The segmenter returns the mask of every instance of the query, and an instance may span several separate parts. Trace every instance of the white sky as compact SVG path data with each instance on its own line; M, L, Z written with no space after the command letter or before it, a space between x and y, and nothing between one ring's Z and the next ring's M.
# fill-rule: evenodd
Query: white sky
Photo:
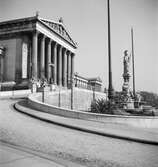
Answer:
M73 39L78 43L78 48L75 60L75 71L86 77L91 77L100 76L103 81L104 86L108 87L108 72L107 39L107 11L106 0L0 0L0 21L36 15L36 11L39 11L41 17L51 19L57 21L59 17L63 17L66 26L71 34ZM113 85L116 90L121 90L123 79L122 80L123 66L123 52L127 49L131 51L130 29L132 25L134 29L135 66L136 78L136 90L144 90L156 92L158 93L158 31L158 0L111 0L111 26L112 48L112 59L113 81Z

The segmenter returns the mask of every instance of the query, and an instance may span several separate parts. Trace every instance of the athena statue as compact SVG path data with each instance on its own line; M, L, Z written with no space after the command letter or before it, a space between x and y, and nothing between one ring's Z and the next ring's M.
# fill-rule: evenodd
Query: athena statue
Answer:
M124 66L124 74L129 74L130 58L131 57L128 53L128 50L125 50L124 53L124 62L123 60Z

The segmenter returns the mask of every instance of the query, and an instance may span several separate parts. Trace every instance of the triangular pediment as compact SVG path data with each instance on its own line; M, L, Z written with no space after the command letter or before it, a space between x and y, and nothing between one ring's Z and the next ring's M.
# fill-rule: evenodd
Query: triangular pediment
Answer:
M50 21L45 19L40 19L42 22L48 26L54 31L58 34L63 38L74 46L76 47L76 44L72 39L68 33L64 25L62 24L64 23Z

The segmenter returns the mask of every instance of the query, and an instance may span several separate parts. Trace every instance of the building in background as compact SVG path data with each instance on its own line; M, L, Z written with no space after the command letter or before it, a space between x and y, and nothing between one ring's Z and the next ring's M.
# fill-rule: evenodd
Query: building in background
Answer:
M73 41L64 24L62 18L57 22L40 18L37 13L36 16L13 20L8 21L0 22L0 80L1 90L6 90L21 89L28 88L31 80L39 82L38 81L44 78L48 84L54 84L60 87L70 88L72 83L73 76L75 81L75 86L92 90L101 91L101 87L102 83L99 78L94 78L88 79L83 77L76 74L74 76L74 62L75 54L77 47L76 43Z
M75 87L87 89L100 92L102 91L102 82L100 78L99 77L91 78L86 78L82 76L77 73L74 74L74 79Z
M0 51L1 49L0 58L0 66L1 64L0 72L1 76L0 77L1 82L15 82L15 86L24 86L28 85L29 80L32 79L37 80L43 77L47 79L48 83L52 82L57 85L62 87L66 87L70 83L71 77L74 72L74 63L75 51L77 47L75 42L72 39L66 29L63 23L63 20L61 19L57 22L52 21L40 18L37 14L36 16L26 18L7 21L0 23Z

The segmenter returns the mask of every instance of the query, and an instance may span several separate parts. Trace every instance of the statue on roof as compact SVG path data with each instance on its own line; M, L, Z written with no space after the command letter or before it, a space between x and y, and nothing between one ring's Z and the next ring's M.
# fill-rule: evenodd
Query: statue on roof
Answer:
M39 17L39 11L36 11L36 17Z
M63 18L61 16L59 19L59 23L63 23Z

